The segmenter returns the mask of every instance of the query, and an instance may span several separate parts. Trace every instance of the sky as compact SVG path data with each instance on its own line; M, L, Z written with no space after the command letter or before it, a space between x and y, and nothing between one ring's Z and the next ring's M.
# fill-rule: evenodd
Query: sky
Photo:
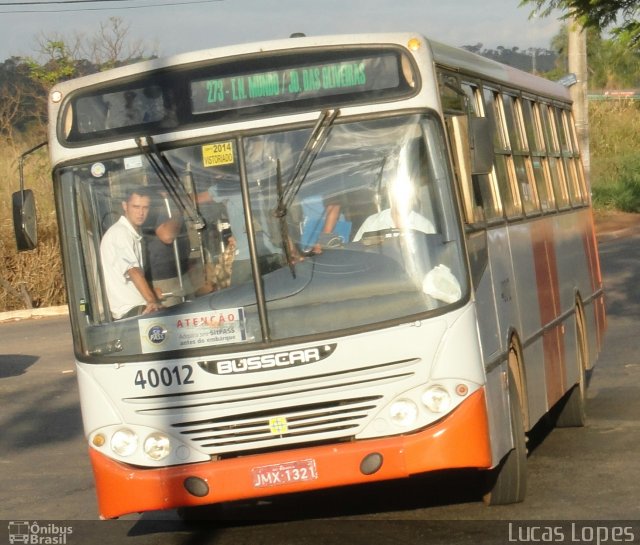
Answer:
M42 38L72 37L76 32L89 37L111 17L119 17L129 25L129 39L142 42L146 51L160 56L224 45L287 37L293 32L303 32L308 35L398 31L419 32L432 39L456 46L482 44L485 48L516 47L523 49L534 47L549 48L552 37L559 31L561 24L557 14L544 18L530 17L532 7L519 7L519 0L219 0L0 0L0 62L12 56L38 57L38 40Z

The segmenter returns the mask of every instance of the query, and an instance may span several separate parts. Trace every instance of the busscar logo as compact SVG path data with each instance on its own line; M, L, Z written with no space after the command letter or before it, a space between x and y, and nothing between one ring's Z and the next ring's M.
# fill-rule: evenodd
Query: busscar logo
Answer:
M274 352L232 359L199 361L198 365L207 372L222 375L229 375L264 371L316 363L330 356L336 348L337 344L327 344L319 346L279 352Z
M20 543L38 545L67 545L67 536L72 534L73 530L71 526L64 526L54 523L43 523L24 521L11 521L8 525L9 543L12 544Z

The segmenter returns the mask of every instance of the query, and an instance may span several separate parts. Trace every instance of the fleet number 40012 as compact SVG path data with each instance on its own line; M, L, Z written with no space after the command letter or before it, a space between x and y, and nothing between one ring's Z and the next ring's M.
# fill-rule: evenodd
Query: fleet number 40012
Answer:
M135 376L134 385L142 389L151 388L156 388L161 386L166 387L194 384L193 376L193 366L184 364L186 365L178 365L171 367L151 368L144 370L138 370Z

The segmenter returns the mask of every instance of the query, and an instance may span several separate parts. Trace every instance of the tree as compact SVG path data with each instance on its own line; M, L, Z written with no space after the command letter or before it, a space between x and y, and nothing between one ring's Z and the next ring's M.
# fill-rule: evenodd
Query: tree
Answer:
M69 37L57 34L37 36L37 57L15 58L0 64L0 136L12 138L14 129L23 130L35 123L37 130L44 135L47 115L47 98L49 90L57 83L72 78L78 77L152 57L140 42L129 40L130 27L119 18L113 17L100 24L100 29L89 38L77 33Z
M590 83L590 88L607 90L614 89L622 89L640 87L640 55L626 47L618 41L603 39L595 30L589 29L587 36L587 45Z
M41 34L38 40L40 61L29 59L33 77L49 87L60 81L112 68L155 56L147 52L142 42L130 40L130 26L118 17L112 17L100 23L100 29L89 37L77 32L70 37L65 37L58 34L49 35Z
M4 138L9 143L13 143L16 130L22 132L33 119L34 105L37 93L34 93L34 85L30 78L28 68L19 57L13 57L0 64L0 137Z
M8 141L13 141L14 126L18 118L20 112L21 94L21 89L10 83L2 83L0 86L0 136L6 137Z
M156 57L156 52L148 52L142 40L130 40L130 26L121 17L111 17L106 21L102 22L96 35L90 38L86 38L76 33L76 41L79 45L79 49L82 55L103 70L112 68L147 58Z
M618 41L602 37L601 32L595 28L588 28L586 37L587 43L587 54L589 74L589 88L593 90L603 90L633 88L640 87L640 54L629 49ZM548 79L556 80L568 73L568 42L569 30L568 25L562 25L559 31L552 39L551 48L557 55L556 68L544 74Z
M557 57L553 51L541 48L530 48L523 51L517 47L507 48L503 46L499 46L495 49L484 49L482 43L478 43L474 45L463 45L462 48L485 57L525 71L534 72L547 75L546 74L554 69ZM565 69L557 78L565 74Z
M585 28L594 28L602 31L610 28L617 40L624 46L632 47L640 52L640 0L521 0L520 6L529 5L534 7L534 13L540 16L548 16L554 9L564 12L563 18L576 21Z
M76 75L76 62L68 46L64 41L57 39L50 39L41 45L40 53L45 57L45 61L41 63L33 59L27 59L27 64L30 68L32 78L46 87L47 90L57 83L71 78Z

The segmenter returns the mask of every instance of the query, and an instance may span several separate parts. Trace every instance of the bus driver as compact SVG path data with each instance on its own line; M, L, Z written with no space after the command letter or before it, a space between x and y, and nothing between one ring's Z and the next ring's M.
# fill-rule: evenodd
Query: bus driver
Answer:
M101 241L100 250L107 295L112 317L117 319L150 313L162 308L154 291L145 278L144 270L141 228L149 213L151 198L148 188L136 187L127 190L122 205L124 215L106 231Z

